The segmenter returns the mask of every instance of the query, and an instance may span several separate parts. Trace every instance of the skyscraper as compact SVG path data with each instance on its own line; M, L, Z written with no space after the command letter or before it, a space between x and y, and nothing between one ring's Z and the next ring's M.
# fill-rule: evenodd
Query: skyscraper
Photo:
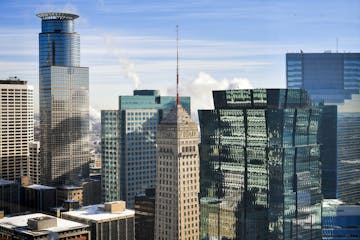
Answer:
M127 208L134 208L134 199L137 194L145 193L145 189L150 188L155 188L156 170L156 133L159 122L175 104L175 97L169 96L160 96L159 91L153 90L135 90L133 96L119 96L119 110L102 110L101 115L102 169L102 192L104 201L110 201L123 200L127 202ZM181 102L188 113L190 113L190 97L182 97Z
M336 53L326 52L324 53L290 53L286 55L287 85L290 88L303 88L308 91L313 101L324 104L323 118L320 125L321 126L320 137L323 172L323 192L325 198L339 198L346 202L360 202L360 190L358 178L360 170L360 99L360 53ZM337 109L330 106L328 105L336 105Z
M244 239L248 240L273 239L321 239L321 214L320 147L317 142L318 126L320 111L317 107L311 107L310 99L305 90L295 89L257 89L253 90L230 90L213 92L215 110L199 110L199 116L201 133L200 156L200 207L201 239Z
M0 161L0 179L15 180L22 176L29 176L29 146L34 137L33 129L34 125L33 87L29 86L26 82L16 78L5 80L0 80Z
M42 184L49 185L59 185L71 183L78 183L79 179L88 175L89 153L88 139L89 123L89 105L88 100L89 84L88 80L89 76L87 67L80 67L80 35L74 32L74 20L79 17L74 14L50 12L37 14L42 20L42 31L39 35L39 74L40 122L41 134L40 138L41 154Z
M164 117L159 126L157 136L157 168L155 210L155 239L160 240L165 239L169 240L182 239L199 239L199 205L198 201L199 187L199 167L198 144L199 140L197 124L191 119L189 115L181 105L177 105Z

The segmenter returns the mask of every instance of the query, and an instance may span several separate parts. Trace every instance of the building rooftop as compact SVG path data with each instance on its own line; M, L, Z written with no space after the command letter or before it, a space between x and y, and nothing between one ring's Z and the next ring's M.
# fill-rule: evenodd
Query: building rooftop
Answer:
M27 81L21 80L16 76L15 77L11 77L7 79L0 79L0 84L10 84L25 85L27 84Z
M42 190L57 189L55 188L50 186L42 185L32 184L34 185L25 186L25 188L29 188L38 190Z
M43 20L73 20L79 17L78 15L70 13L51 12L50 12L46 13L40 13L36 15L38 17L42 19Z
M0 179L0 185L7 185L17 183L14 181L6 180L4 179Z
M62 185L64 186L59 186L58 189L63 190L77 190L82 189L84 188L80 186L70 185Z
M322 203L324 211L328 211L331 210L332 212L336 212L336 215L339 216L360 216L360 204L347 204L337 199L324 199L323 203Z
M0 220L0 227L4 228L25 234L34 236L38 236L47 235L52 232L62 232L70 230L80 229L88 226L88 225L68 220L57 218L47 215L40 213L36 213L34 214L30 214L12 217L6 217ZM52 227L44 228L40 230L32 230L28 225L28 219L45 219L47 218L55 218L57 222L56 226Z
M133 95L136 96L160 96L160 94L159 90L151 90L146 89L142 90L134 90Z
M101 221L105 220L118 219L130 217L133 217L136 211L127 209L119 212L113 212L105 211L105 205L103 204L95 204L97 205L92 205L86 206L76 210L63 213L62 214L63 216L66 215L70 217L74 217L84 219L96 221Z

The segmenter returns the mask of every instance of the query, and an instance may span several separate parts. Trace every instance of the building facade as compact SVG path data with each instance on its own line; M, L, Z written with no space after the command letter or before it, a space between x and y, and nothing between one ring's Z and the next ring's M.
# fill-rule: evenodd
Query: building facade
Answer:
M30 150L29 157L29 177L32 184L39 184L40 182L40 176L41 172L40 167L40 143L39 141L36 141L29 143L29 152Z
M360 239L360 205L348 205L336 199L327 199L323 202L322 215L322 226L323 240L345 240L343 239L352 240L356 240Z
M40 124L41 134L40 139L41 149L41 184L48 185L77 184L81 178L88 175L89 167L89 140L88 136L89 126L89 75L87 67L80 67L80 35L74 31L74 20L79 17L74 14L49 12L36 15L42 19L42 31L39 35L39 74Z
M200 156L200 193L201 239L245 239L249 240L272 239L321 239L321 205L322 197L321 190L320 147L317 140L320 111L318 107L311 107L310 99L305 90L295 89L256 89L252 90L230 90L213 92L215 110L199 110L199 116L201 133Z
M146 189L145 194L139 195L135 197L135 236L136 240L143 240L154 239L155 216L155 189Z
M21 195L20 200L23 211L39 212L46 213L50 213L52 208L56 207L57 206L56 199L56 188L48 186L32 184L33 185L23 186L21 188Z
M134 208L134 199L137 194L144 193L146 188L155 188L156 168L156 135L158 123L162 118L175 104L175 97L165 96L160 96L159 91L153 90L135 90L133 96L119 96L119 110L103 110L101 113L101 131L102 153L102 192L104 201L110 201L123 200L127 202L127 208ZM182 97L181 102L186 110L190 113L190 97Z
M67 185L69 186L61 186L57 187L57 202L58 206L60 206L64 205L65 202L75 202L80 205L83 205L83 186L71 186Z
M166 115L160 123L157 134L157 167L156 190L155 213L155 240L172 240L179 239L183 240L192 239L199 239L199 203L198 199L199 191L199 160L198 149L199 137L197 124L192 120L187 112L181 105L177 105Z
M33 128L34 130L34 124L33 87L29 86L26 81L23 81L15 77L7 80L0 80L0 179L15 180L23 176L29 176L29 146L34 137Z
M131 210L125 208L125 202L121 201L116 201L118 202L113 202L102 204L86 206L74 211L71 211L62 213L62 218L86 224L90 226L91 235L93 240L102 240L106 239L113 240L135 240L135 212Z
M0 211L2 211L6 216L6 214L10 214L17 213L21 211L20 204L20 184L16 181L12 181L8 180L0 179Z
M360 171L360 151L359 147L360 141L360 107L359 103L360 79L360 53L334 53L326 52L324 53L290 53L286 55L287 84L288 88L303 88L308 91L314 103L320 103L326 105L337 105L337 111L326 106L324 111L325 121L321 121L322 129L319 140L322 146L321 152L323 167L323 178L322 178L324 198L339 198L347 202L356 202L360 201L360 192L359 183L356 177Z

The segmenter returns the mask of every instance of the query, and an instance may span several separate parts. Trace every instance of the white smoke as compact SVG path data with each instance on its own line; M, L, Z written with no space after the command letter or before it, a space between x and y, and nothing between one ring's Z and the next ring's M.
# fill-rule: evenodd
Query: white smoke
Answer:
M91 106L89 108L89 115L93 118L99 121L100 121L101 117L101 112L98 110Z
M120 57L119 62L122 66L123 71L124 71L127 78L133 81L135 89L138 89L140 84L140 80L138 75L135 69L135 66L133 62L132 62L127 58L121 58Z
M140 80L139 76L136 71L135 66L135 64L128 58L124 52L117 48L113 46L113 36L109 34L108 34L104 36L104 41L110 55L111 54L116 55L118 58L119 63L121 66L125 77L130 80L134 83L134 89L138 89L140 85Z
M230 79L225 78L221 80L217 80L209 74L204 72L200 72L196 78L190 82L185 83L181 81L179 88L179 92L180 96L191 96L191 104L192 114L195 120L197 120L197 110L202 109L213 109L213 104L212 91L215 90L238 89L251 89L254 87L249 80L245 78L239 78L237 77ZM167 94L171 95L175 95L175 88L173 87L167 90Z

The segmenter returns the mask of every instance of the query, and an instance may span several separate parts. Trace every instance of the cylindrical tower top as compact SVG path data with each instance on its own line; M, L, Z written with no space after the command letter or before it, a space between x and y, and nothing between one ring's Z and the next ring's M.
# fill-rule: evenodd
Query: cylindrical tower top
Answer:
M74 14L68 13L64 13L51 12L47 13L42 13L35 15L42 19L42 33L73 33L74 31L74 19L78 18L79 16Z
M36 15L38 17L42 19L43 20L73 20L79 17L78 15L69 13L51 12L47 12L49 13L40 13Z
M50 13L41 13L36 15L42 19L42 30L39 36L39 63L41 67L46 66L80 66L80 35L74 32L74 20L80 16L74 14L66 13L48 12Z

